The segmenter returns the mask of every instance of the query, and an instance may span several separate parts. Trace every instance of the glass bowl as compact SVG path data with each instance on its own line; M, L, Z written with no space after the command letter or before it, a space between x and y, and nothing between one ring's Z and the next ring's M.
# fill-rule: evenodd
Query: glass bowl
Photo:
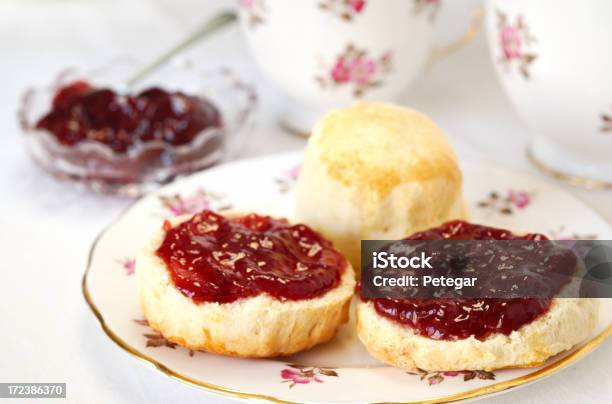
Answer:
M120 93L128 92L125 80L132 74L142 68L141 64L130 59L117 59L107 66L89 71L68 69L60 73L50 85L28 89L23 97L19 113L20 123L25 135L26 146L36 162L55 177L80 182L97 191L134 197L149 191L182 175L197 171L234 156L239 152L246 133L252 129L257 102L257 97L253 87L246 83L230 68L202 69L189 60L175 60L151 74L128 90L134 95L144 89L157 86L170 91L179 91L208 100L220 111L222 123L220 127L210 127L200 132L188 143L176 146L159 140L135 143L124 153L116 153L106 144L87 139L70 146L61 144L52 133L35 128L38 120L51 110L53 97L58 89L76 80L84 80L97 87L108 87Z

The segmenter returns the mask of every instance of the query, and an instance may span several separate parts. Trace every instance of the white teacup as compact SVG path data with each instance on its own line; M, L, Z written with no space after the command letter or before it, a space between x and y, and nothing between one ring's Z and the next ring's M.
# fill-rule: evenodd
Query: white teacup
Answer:
M612 2L608 0L592 0L580 2L573 0L489 0L486 9L486 26L490 53L499 77L512 102L534 133L528 151L530 159L540 168L557 177L586 186L612 186Z
M442 49L434 49L432 42L435 21L441 6L441 0L242 0L240 10L241 24L253 54L263 72L294 101L283 119L286 126L301 133L309 133L314 122L327 110L348 105L358 99L393 101L400 95L432 58L458 48L469 41L477 31L475 22L459 41Z

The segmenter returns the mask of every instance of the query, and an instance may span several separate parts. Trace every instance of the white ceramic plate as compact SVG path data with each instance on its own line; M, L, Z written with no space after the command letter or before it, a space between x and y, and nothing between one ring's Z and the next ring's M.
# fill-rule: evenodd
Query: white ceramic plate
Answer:
M123 349L169 376L213 392L245 399L256 398L282 402L435 402L480 397L540 379L574 362L595 348L612 333L612 301L604 301L601 308L600 322L591 340L569 352L556 356L539 368L504 370L493 372L455 372L411 374L382 364L371 358L356 339L352 322L345 326L334 341L293 357L267 360L244 360L191 351L174 345L149 328L143 320L137 299L133 258L167 217L204 209L231 209L289 216L293 207L292 190L299 168L301 152L232 163L190 176L139 200L99 237L92 248L88 268L83 280L83 294L107 335ZM490 225L546 233L556 238L589 238L612 239L612 226L586 206L567 193L532 177L483 163L468 163L463 166L465 189L473 221Z

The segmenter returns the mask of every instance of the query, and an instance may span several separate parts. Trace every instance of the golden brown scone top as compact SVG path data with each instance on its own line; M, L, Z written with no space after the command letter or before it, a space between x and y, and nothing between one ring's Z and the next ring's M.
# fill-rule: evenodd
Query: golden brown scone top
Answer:
M358 102L348 108L335 110L327 114L315 127L309 150L319 154L319 161L325 166L330 177L351 188L356 187L375 194L380 200L390 193L396 186L408 182L425 181L435 179L445 179L455 183L461 183L462 178L454 152L441 131L431 119L419 112L409 108L378 102Z

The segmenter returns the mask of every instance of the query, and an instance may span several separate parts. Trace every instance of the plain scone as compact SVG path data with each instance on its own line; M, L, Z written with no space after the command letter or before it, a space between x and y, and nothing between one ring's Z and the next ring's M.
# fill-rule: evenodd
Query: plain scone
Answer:
M183 294L174 286L164 262L154 253L164 238L164 232L160 231L137 259L136 273L141 307L150 326L161 333L167 339L187 348L238 357L269 357L289 355L328 341L334 337L339 326L348 321L350 301L354 293L355 281L353 268L348 263L338 286L317 298L294 301L281 301L265 294L226 303L205 302L197 304ZM179 217L172 225L177 225L190 217Z
M330 112L317 123L308 144L296 189L297 193L295 215L297 221L305 223L320 232L348 257L354 267L360 269L360 241L367 239L400 239L419 231L436 226L451 219L465 218L462 194L462 177L454 151L441 131L429 118L415 110L390 104L371 102L358 102L351 107Z
M420 369L433 371L489 370L504 368L537 366L553 355L569 349L589 336L593 331L597 323L599 301L595 299L554 298L550 310L534 321L523 326L509 335L498 333L490 336L482 341L472 337L460 340L435 340L415 334L413 329L401 325L379 315L371 302L359 302L357 309L357 330L359 338L373 356L382 361L395 367L410 369Z

